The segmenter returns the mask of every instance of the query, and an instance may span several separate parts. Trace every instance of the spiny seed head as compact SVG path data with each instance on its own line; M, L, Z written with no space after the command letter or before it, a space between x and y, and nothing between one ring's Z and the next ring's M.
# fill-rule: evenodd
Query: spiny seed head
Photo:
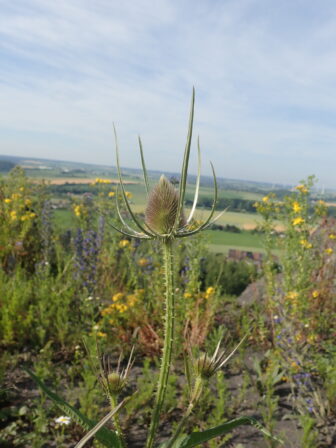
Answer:
M215 372L214 364L211 358L205 353L202 353L196 361L195 366L196 374L202 377L203 378L210 378Z
M108 374L107 379L108 386L109 390L112 394L118 394L124 387L126 383L126 380L117 372L112 372Z
M177 218L179 197L178 193L171 182L163 175L162 175L157 185L155 186L150 195L145 213L145 221L149 228L162 235L168 234L172 231ZM183 211L183 209L179 218L178 228L184 226L186 222Z

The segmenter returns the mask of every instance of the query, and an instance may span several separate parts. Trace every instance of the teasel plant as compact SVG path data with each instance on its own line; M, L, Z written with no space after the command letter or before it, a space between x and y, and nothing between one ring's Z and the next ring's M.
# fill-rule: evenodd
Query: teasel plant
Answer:
M119 183L115 197L117 216L120 224L109 223L115 230L127 237L148 240L158 240L162 248L162 260L164 271L165 299L164 337L159 375L152 414L147 437L145 448L152 448L156 440L160 417L166 394L172 360L173 346L175 340L174 327L175 321L174 246L177 239L191 237L206 229L223 214L225 210L214 217L218 194L218 187L214 168L211 162L214 186L213 203L208 217L194 229L193 219L196 209L200 187L201 167L200 144L197 138L198 166L193 204L187 218L184 208L184 203L192 138L194 114L195 92L193 88L187 137L178 191L166 177L162 175L157 185L150 191L141 138L138 138L145 187L148 200L143 221L133 212L122 177L117 134L114 126L116 161ZM256 419L249 417L240 417L208 430L196 432L187 435L183 434L186 423L198 401L205 385L214 374L225 365L243 341L228 355L220 350L220 340L213 355L203 354L195 360L190 351L186 358L186 377L189 390L189 404L181 420L170 439L159 445L160 448L190 448L201 445L214 438L224 435L240 425L253 425L262 431L265 436L278 440L265 430ZM80 448L89 440L94 437L105 446L113 448L126 448L126 441L123 435L117 414L133 396L127 397L118 403L117 399L124 386L133 363L133 349L126 369L120 372L120 360L116 369L112 370L110 360L101 356L100 366L96 373L98 379L110 401L111 411L98 423L92 422L50 390L33 372L27 371L49 397L65 412L90 431L74 448ZM130 219L123 218L120 198L122 198ZM112 417L116 431L109 430L104 426Z

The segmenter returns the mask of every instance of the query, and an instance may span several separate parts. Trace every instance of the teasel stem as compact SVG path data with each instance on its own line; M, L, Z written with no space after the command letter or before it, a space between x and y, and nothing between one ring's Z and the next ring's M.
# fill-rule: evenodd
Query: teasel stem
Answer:
M127 447L124 435L121 427L118 413L114 415L113 415L112 419L118 436L120 440L120 444L122 448L127 448ZM114 409L118 405L117 400L117 396L112 395L114 394L109 394L109 398L111 409Z
M165 275L166 288L165 295L165 316L164 339L164 344L159 377L156 394L155 403L146 444L146 448L152 448L156 431L158 426L161 411L165 398L171 362L174 337L175 304L174 291L174 276L173 253L173 238L167 238L162 240L163 252L163 256Z
M195 380L194 386L192 392L189 404L184 414L177 427L173 436L167 444L166 448L172 448L174 444L184 427L186 423L194 408L197 404L201 395L203 387L203 380L201 376L197 376Z

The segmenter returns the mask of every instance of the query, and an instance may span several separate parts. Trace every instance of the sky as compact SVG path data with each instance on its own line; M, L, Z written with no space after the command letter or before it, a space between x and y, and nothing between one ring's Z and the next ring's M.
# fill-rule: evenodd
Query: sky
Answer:
M316 175L322 187L336 188L336 5L335 0L136 0L125 2L118 0L0 0L0 154L114 165L113 122L117 129L123 167L141 167L136 137L141 134L148 168L164 172L179 171L185 144L192 86L196 89L194 137L200 136L203 174L210 174L209 160L213 161L218 177L293 184L312 174ZM190 172L196 173L196 138L193 139Z

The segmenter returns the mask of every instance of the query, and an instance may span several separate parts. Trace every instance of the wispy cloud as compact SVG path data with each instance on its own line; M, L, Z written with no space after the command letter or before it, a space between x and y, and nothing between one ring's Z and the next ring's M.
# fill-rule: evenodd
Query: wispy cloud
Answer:
M331 0L320 2L303 0L272 2L265 0L172 0L138 0L132 3L107 0L73 0L50 2L43 0L19 0L14 2L0 1L0 84L0 120L1 152L23 155L103 163L112 163L112 121L116 122L123 151L123 165L138 166L136 139L138 132L143 136L149 167L155 169L177 170L183 150L191 86L195 84L197 97L195 130L199 133L207 157L214 161L219 175L235 178L245 178L278 182L293 182L314 172L324 184L336 187L333 170L336 160L336 143L334 90L336 82L336 4Z

